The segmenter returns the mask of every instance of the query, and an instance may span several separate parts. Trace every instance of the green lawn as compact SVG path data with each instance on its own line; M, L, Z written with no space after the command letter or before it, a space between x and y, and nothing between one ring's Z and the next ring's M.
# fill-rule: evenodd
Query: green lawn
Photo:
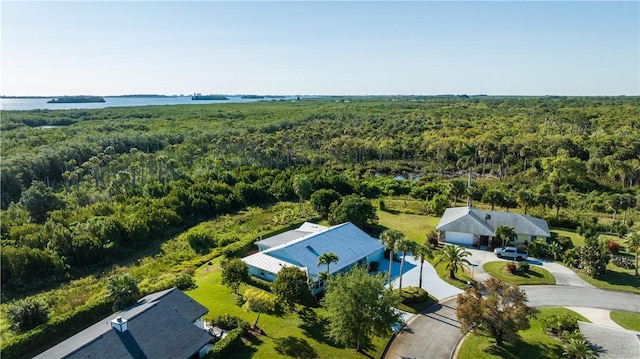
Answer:
M584 237L577 233L572 229L561 228L555 227L557 228L553 228L549 231L558 233L559 236L563 236L568 237L570 238L574 246L584 246Z
M505 341L505 347L496 347L494 339L480 335L472 334L467 337L461 345L457 358L460 359L517 359L560 358L562 353L562 349L558 342L546 334L541 323L541 318L552 315L563 313L567 313L576 316L580 321L589 322L588 320L579 314L563 307L545 307L539 308L541 312L537 317L530 322L531 328L518 333L522 337L512 342Z
M427 233L435 228L440 218L426 215L422 215L401 213L394 213L378 210L377 213L379 219L378 222L382 227L398 230L404 234L408 238L420 244L425 243Z
M581 278L590 284L598 288L605 289L616 290L635 293L640 293L640 276L634 276L634 270L629 270L617 267L610 262L607 266L607 273L599 278L593 278L586 275L580 271L573 269L578 273Z
M610 318L615 322L624 328L640 332L640 313L627 312L621 311L610 311Z
M337 347L329 341L325 334L326 321L323 317L325 311L321 308L300 307L298 313L275 313L261 314L258 325L266 334L247 342L233 354L233 358L361 358L365 355L357 353L351 348ZM246 312L236 304L236 296L228 287L221 285L221 272L219 266L219 259L215 259L210 266L206 264L196 271L196 278L197 288L186 293L209 309L206 319L217 315L228 314L239 316L252 325L258 315ZM371 346L366 349L366 355L374 358L380 357L389 338L374 338ZM246 289L244 284L239 291Z
M555 279L551 273L544 269L534 265L530 265L530 268L527 272L514 274L510 274L506 269L507 262L503 261L496 261L487 263L482 266L486 272L495 278L501 279L507 282L519 285L555 285Z

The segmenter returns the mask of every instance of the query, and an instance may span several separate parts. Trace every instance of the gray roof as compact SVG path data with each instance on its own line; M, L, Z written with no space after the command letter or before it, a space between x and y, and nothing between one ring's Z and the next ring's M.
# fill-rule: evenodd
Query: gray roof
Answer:
M295 266L305 270L309 276L315 280L320 272L325 271L325 267L318 267L318 257L324 253L333 252L338 256L339 261L330 265L331 272L333 273L351 265L359 260L384 248L383 244L377 239L370 236L353 224L348 222L299 239L243 258L244 263L276 274L284 266Z
M292 230L270 237L266 239L255 242L256 245L261 245L266 247L271 248L287 243L294 241L303 237L310 234L319 232L329 229L326 227L322 226L308 222L304 222L299 228Z
M529 235L543 237L549 237L551 236L547 222L542 219L517 213L512 213L493 211L487 211L472 207L447 208L436 228L438 231L448 231L466 233L470 233L483 236L493 236L497 227L502 226L506 226L513 227L516 234Z
M143 298L135 305L117 313L111 315L59 344L40 354L35 358L187 358L196 353L204 346L212 340L212 336L193 324L197 319L208 312L206 308L177 289L174 288L152 294ZM110 321L119 316L127 320L128 330L123 333L111 328Z

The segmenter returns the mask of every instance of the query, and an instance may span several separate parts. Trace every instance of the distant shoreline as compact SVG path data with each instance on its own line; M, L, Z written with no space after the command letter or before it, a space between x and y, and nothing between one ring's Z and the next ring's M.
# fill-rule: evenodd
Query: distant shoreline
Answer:
M63 96L58 98L54 98L46 102L48 103L87 103L106 102L104 98L99 96Z

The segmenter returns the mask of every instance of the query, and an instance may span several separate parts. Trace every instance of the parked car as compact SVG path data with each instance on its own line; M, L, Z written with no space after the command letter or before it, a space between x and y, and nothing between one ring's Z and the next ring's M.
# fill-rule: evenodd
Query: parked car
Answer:
M504 248L498 248L494 249L494 255L495 253L498 258L508 258L514 260L514 259L518 261L522 260L526 260L529 256L525 253L518 252L517 248L515 247L506 247Z

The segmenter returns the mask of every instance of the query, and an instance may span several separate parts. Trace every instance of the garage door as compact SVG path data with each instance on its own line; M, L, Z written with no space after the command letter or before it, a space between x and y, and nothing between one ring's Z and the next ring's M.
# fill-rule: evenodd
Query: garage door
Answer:
M454 232L448 231L447 230L445 237L445 242L450 243L462 245L473 245L473 243L474 235L469 233Z

